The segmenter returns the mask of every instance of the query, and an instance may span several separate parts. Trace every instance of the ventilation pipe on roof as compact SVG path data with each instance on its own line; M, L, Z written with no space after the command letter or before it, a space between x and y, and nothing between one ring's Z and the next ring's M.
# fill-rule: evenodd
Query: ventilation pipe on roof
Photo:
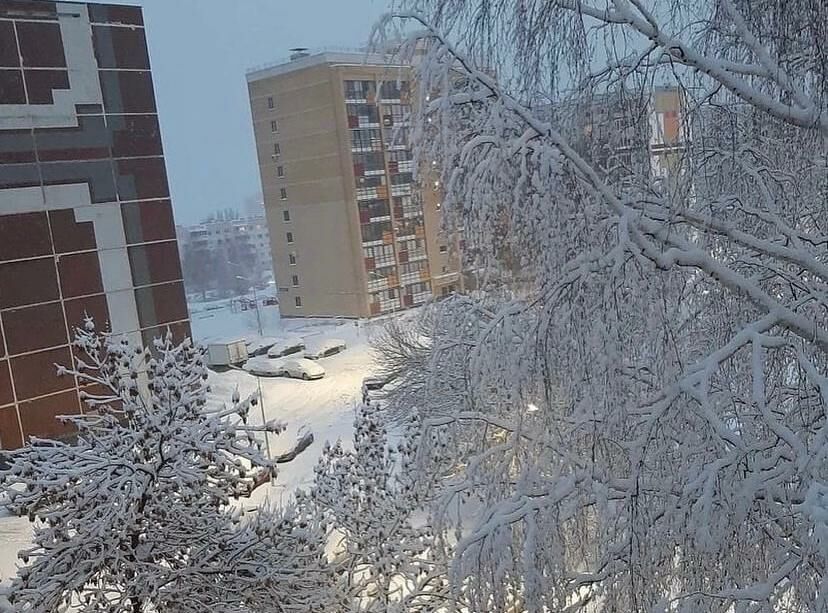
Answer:
M292 61L307 57L310 55L307 48L297 47L298 48L293 48L289 50L291 52L290 56L290 60Z

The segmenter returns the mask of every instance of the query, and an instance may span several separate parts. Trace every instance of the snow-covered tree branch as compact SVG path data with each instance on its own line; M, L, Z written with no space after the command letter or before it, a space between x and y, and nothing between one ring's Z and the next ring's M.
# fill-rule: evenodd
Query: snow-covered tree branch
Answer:
M363 612L408 611L422 613L444 613L461 610L458 597L449 590L447 544L441 535L431 530L412 463L419 441L419 427L410 423L397 444L390 442L376 406L366 404L359 407L355 422L354 451L345 451L340 443L327 446L317 467L314 485L308 493L300 496L299 501L315 511L311 514L325 521L328 530L331 569L337 579L331 589L332 599L329 610Z
M11 466L0 477L8 508L34 522L34 546L20 553L23 563L8 595L16 610L49 613L67 610L139 613L149 611L254 611L256 602L268 601L262 610L273 610L274 602L292 602L288 587L292 583L319 581L313 573L321 573L320 550L312 548L313 536L291 512L245 521L231 501L249 492L259 471L276 474L275 464L262 453L261 433L282 431L278 422L258 426L248 423L249 410L256 400L235 398L215 412L206 408L207 374L203 351L187 341L176 347L170 337L156 341L155 353L98 335L91 321L76 334L76 368L60 368L61 376L77 377L84 390L87 413L67 418L78 431L72 443L33 439L28 446L10 454ZM316 610L308 600L276 610Z
M754 3L740 0L688 3L613 0L599 5L569 0L410 0L379 26L390 40L407 34L419 84L415 123L419 167L439 173L447 222L463 229L474 269L503 267L502 241L529 287L489 284L473 297L446 301L429 311L411 369L396 365L401 381L417 381L418 398L398 387L389 399L398 413L405 404L423 417L422 468L435 484L435 530L458 530L452 579L481 611L515 593L525 610L691 611L814 611L828 607L825 534L828 371L828 55L819 41L828 27L828 7L808 1ZM659 133L657 91L676 98L679 127L669 140Z

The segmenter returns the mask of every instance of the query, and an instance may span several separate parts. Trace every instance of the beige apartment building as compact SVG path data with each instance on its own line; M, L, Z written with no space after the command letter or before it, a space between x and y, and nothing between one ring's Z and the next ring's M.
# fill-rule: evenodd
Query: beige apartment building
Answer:
M410 109L408 67L389 64L385 58L358 53L294 53L289 61L248 73L247 79L275 274L279 288L280 309L283 316L333 316L368 317L409 308L460 288L457 241L441 235L439 186L416 183L409 134Z

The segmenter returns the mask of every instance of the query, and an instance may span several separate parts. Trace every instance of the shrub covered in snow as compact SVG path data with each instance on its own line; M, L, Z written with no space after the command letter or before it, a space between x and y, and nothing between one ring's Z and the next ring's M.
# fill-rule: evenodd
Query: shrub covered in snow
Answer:
M292 590L296 585L322 580L321 561L311 522L292 511L244 520L232 500L248 494L261 470L276 476L275 463L262 454L261 432L280 432L277 422L255 427L247 422L255 398L234 398L217 412L206 409L207 377L204 352L187 341L175 346L170 336L155 342L155 352L97 335L91 322L76 334L76 368L60 368L61 375L77 377L84 387L85 414L66 417L78 431L74 442L33 439L25 447L10 454L11 465L0 477L8 508L34 522L34 546L19 553L23 563L7 597L20 612L53 613L71 605L88 612L225 611L271 610L274 601L294 602L301 592L303 602L280 610L315 611L311 590Z

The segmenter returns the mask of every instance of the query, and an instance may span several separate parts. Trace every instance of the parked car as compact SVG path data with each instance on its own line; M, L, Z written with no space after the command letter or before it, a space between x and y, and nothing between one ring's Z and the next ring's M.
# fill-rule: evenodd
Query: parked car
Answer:
M313 361L302 358L289 358L284 360L284 373L286 376L308 380L319 379L325 376L326 372L324 368L319 364Z
M244 365L243 369L253 375L259 376L272 377L283 376L284 372L283 364L279 361L270 359L264 356L260 356L249 359Z
M279 303L278 298L274 297L265 297L263 300L263 305L266 306L277 306Z
M321 358L328 357L340 353L346 349L346 344L344 340L338 339L325 339L316 343L315 343L306 350L304 354L305 359L317 360Z
M363 379L362 386L362 394L363 402L367 403L370 401L374 401L378 400L379 393L388 382L387 378L379 376L370 376Z
M278 358L297 353L305 349L305 345L304 340L300 337L290 337L286 338L278 339L268 350L267 355L271 358Z
M370 376L363 379L363 389L370 391L374 391L379 390L383 388L387 382L386 378L379 376Z
M253 357L267 354L270 348L279 340L278 337L258 336L248 338L246 344L249 357Z
M319 379L325 376L326 372L322 366L312 361L301 358L296 358L280 359L276 360L263 357L257 357L250 360L244 365L244 369L251 374L258 376L267 376L271 377L284 376L308 380Z

